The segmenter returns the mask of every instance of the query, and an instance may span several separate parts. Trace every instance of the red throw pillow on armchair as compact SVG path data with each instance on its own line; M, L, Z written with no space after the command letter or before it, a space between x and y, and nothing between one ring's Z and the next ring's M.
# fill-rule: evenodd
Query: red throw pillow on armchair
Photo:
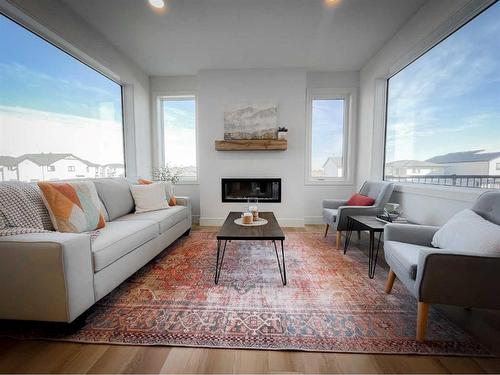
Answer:
M375 203L375 199L372 198L364 195L359 194L355 194L348 200L347 205L350 206L371 206Z

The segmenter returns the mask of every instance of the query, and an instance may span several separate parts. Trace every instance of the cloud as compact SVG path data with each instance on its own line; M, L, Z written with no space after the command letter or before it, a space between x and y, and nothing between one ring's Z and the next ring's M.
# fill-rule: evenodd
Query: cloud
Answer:
M103 164L110 163L123 163L123 136L121 123L55 113L40 111L27 108L0 106L0 151L2 155L18 156L25 153L51 152L56 153L72 153L82 158Z
M500 150L499 140L491 141L492 133L500 123L500 111L494 100L500 100L500 87L495 83L500 82L500 70L497 63L500 58L500 39L498 35L499 25L495 18L500 11L500 5L490 13L486 13L476 20L454 34L411 64L389 80L388 117L387 147L388 155L398 159L402 155L407 159L421 159L441 153L445 149L452 151L460 151L468 149L471 144L493 145L494 149Z
M71 91L78 90L84 91L88 93L97 94L104 97L115 96L110 91L96 86L86 84L76 79L65 79L49 75L40 71L29 68L21 64L15 62L9 63L0 62L0 80L3 80L21 82L32 87L47 87L47 85L51 85L53 87L64 88Z

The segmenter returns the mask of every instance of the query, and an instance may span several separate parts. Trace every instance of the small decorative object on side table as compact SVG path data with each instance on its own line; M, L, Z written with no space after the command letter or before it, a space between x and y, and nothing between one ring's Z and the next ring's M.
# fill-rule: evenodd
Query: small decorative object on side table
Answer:
M285 141L288 130L286 127L279 127L278 129L277 136L278 134L278 139L283 140Z
M374 216L348 216L347 221L347 230L344 247L344 254L346 254L350 241L353 230L365 230L369 231L370 241L368 259L369 257L368 275L370 279L374 278L375 271L378 255L381 238L385 225L390 221L386 221ZM399 218L393 222L400 223L408 223L407 219ZM375 251L375 233L379 233L377 247Z

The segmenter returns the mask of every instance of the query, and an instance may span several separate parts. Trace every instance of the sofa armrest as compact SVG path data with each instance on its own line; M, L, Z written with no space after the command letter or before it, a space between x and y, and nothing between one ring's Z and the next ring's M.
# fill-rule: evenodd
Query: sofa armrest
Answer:
M190 229L192 225L192 205L191 200L189 197L185 196L179 196L181 197L176 197L177 203L179 205L187 207L189 212L188 217L188 223Z
M418 225L412 224L400 224L392 223L386 225L384 229L384 241L394 241L423 246L431 246L432 238L439 228L435 226Z
M79 234L51 232L49 233L36 233L3 237L0 238L0 310L0 319L13 319L70 322L80 315L95 302L93 282L93 273L90 236L86 234Z
M500 257L484 256L440 249L421 249L419 256L416 281L416 295L419 301L430 303L446 304L481 308L500 309Z
M184 206L191 208L191 201L189 197L185 196L176 196L176 199L177 205Z
M322 202L322 207L324 208L333 209L337 209L341 206L345 206L347 204L347 200L331 199L324 199Z

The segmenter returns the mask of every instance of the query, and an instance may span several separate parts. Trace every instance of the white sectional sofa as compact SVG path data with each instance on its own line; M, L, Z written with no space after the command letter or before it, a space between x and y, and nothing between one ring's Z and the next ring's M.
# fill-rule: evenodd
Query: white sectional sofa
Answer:
M123 178L93 180L105 210L106 225L94 240L86 233L77 234L53 232L28 234L0 237L0 319L12 319L65 322L71 322L124 281L182 235L189 233L192 222L190 200L185 197L177 197L177 205L168 209L138 214L133 213L135 207L128 181Z

